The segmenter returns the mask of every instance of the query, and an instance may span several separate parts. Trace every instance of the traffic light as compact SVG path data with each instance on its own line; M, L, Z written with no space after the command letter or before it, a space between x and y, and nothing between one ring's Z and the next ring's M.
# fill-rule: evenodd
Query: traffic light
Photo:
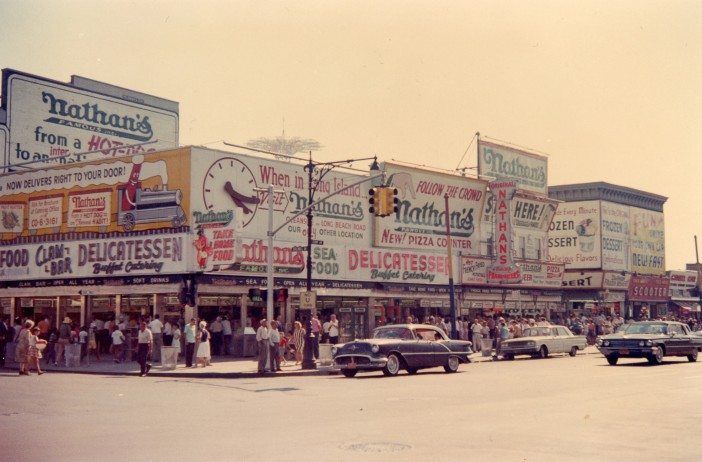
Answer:
M398 212L398 206L399 200L397 197L398 192L397 188L390 188L388 187L383 197L385 204L385 215L382 216L387 216Z
M374 187L369 190L369 200L368 198L369 206L369 213L373 215L378 216L378 210L380 206L380 201L379 192L380 188Z

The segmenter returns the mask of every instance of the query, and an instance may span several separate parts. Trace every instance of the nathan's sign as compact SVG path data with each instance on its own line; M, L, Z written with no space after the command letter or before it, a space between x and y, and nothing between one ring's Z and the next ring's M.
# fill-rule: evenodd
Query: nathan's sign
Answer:
M185 234L155 235L119 239L98 239L87 241L45 242L47 243L0 247L0 278L10 277L15 280L112 276L180 273L186 270L187 251Z
M404 248L415 248L419 250L446 249L448 242L446 235L446 222L449 222L453 249L467 252L478 252L480 221L485 199L487 182L481 180L408 167L385 162L384 168L388 175L389 184L398 190L398 211L389 217L376 220L374 242L377 247ZM448 218L446 207L445 195L448 195Z
M547 195L547 157L496 144L479 140L478 145L478 172L483 175L491 176L500 181L514 181L517 188L536 192Z
M3 101L7 110L7 123L10 134L8 156L9 164L37 161L64 163L88 160L95 157L125 155L176 147L178 143L178 112L161 109L131 99L123 99L80 88L73 85L49 80L10 70L3 70ZM41 168L42 162L28 165L33 168ZM69 154L91 153L78 156L64 157ZM122 89L122 94L131 92ZM147 142L153 143L136 146Z
M564 268L563 264L554 264L523 260L517 263L521 272L521 281L518 285L521 287L545 287L560 288L562 283ZM490 284L487 279L488 269L490 263L490 259L481 257L463 256L461 259L461 283L465 285L483 285Z
M516 283L520 282L522 277L520 269L514 262L512 258L512 235L510 213L510 203L516 190L516 184L512 181L500 181L490 183L490 189L495 198L495 215L494 244L496 259L487 269L487 280L491 283Z

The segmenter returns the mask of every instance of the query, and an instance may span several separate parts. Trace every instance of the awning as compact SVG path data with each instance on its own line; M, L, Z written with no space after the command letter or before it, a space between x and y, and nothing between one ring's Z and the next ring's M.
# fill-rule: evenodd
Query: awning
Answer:
M692 312L700 312L701 308L699 304L694 305L689 303L678 301L673 301L674 304L678 306L681 310L681 311L689 313Z

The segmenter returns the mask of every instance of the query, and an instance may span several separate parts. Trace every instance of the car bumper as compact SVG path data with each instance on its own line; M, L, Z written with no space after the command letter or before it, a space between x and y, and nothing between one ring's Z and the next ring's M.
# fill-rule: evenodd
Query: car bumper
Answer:
M373 370L378 370L384 368L387 363L387 357L376 357L368 355L340 355L334 358L334 364L341 369Z
M538 351L536 346L515 347L511 347L508 345L501 345L500 350L500 354L503 355L507 354L510 355L535 355Z
M600 352L605 356L629 357L632 358L644 358L658 353L659 347L652 346L650 347L639 347L625 348L613 347L597 347Z

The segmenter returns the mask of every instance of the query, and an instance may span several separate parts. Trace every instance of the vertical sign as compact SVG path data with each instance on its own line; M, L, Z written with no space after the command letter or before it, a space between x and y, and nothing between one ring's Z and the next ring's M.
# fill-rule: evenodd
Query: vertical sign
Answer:
M623 271L629 271L629 207L624 205L617 204L605 201L601 201L601 223L602 245L602 269L606 270Z
M489 186L496 200L495 205L495 244L496 261L489 266L487 272L487 281L493 283L519 283L521 280L521 273L520 269L514 262L512 255L512 240L510 212L510 202L516 190L516 183L512 181L505 181L503 182L492 182Z

